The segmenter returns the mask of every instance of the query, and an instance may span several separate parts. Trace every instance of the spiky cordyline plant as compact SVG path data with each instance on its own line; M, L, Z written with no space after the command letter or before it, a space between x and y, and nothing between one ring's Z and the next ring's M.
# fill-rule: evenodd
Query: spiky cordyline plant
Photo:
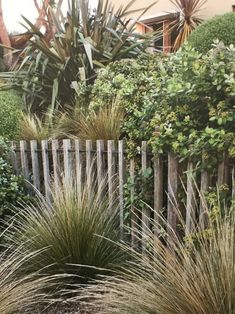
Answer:
M203 19L201 18L200 17L200 11L207 1L208 0L170 0L176 7L179 12L179 18L175 21L172 24L171 32L173 30L175 30L178 34L175 40L173 48L176 50L186 41L191 33L198 25L202 23Z
M146 49L150 42L150 34L145 36L136 34L135 31L136 21L131 20L128 16L133 12L140 11L140 16L145 13L148 8L139 10L132 10L131 8L136 0L131 0L125 5L116 10L109 0L98 0L98 4L94 10L90 9L88 0L69 0L70 6L70 11L65 19L61 19L50 7L49 12L50 18L44 22L49 23L51 28L53 28L53 39L48 42L46 36L26 18L24 18L29 32L33 33L33 39L28 44L22 53L24 58L18 67L15 72L3 74L1 76L13 79L12 84L16 87L24 91L25 98L28 106L30 105L34 111L43 111L51 104L51 111L60 104L70 103L73 98L73 91L70 84L74 81L83 81L88 84L93 82L97 73L97 69L106 65L110 62L124 58L128 58L135 57Z
M37 206L27 206L16 215L16 220L6 233L6 238L14 245L18 246L26 242L26 249L30 252L44 248L48 250L32 262L29 268L35 270L46 267L48 272L54 274L66 272L81 276L82 278L76 277L77 281L86 281L102 271L102 268L114 269L120 266L125 260L125 254L112 242L104 238L109 238L114 241L119 241L119 229L118 212L115 204L110 208L105 190L106 188L105 178L99 187L89 174L89 178L84 182L83 186L77 186L71 179L67 180L63 179L62 183L56 182L52 188L51 193L51 202L47 201L43 196L39 195L38 198Z
M3 314L22 313L32 313L32 308L45 304L51 303L52 299L48 290L54 288L56 283L59 278L54 277L44 276L39 271L25 274L25 268L35 259L41 254L45 254L45 251L37 252L25 253L23 245L12 251L11 248L5 249L0 255L0 313Z
M150 253L145 256L126 246L123 248L130 251L136 263L132 263L114 278L102 278L102 283L97 282L97 285L86 289L84 293L86 300L90 300L90 306L96 314L163 314L231 314L235 313L235 213L234 208L224 216L219 215L209 223L207 231L203 231L198 225L194 234L185 241L181 238L166 224L168 232L168 247L155 237L149 236Z

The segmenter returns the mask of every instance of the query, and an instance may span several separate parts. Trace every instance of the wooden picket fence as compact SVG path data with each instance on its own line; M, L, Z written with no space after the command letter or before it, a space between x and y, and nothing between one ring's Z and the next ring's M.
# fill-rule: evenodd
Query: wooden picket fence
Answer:
M196 163L189 160L180 163L178 158L172 153L166 154L162 156L154 156L151 152L146 142L141 143L138 156L130 160L127 158L124 141L106 141L99 140L94 143L90 140L84 141L66 139L61 141L55 140L50 141L44 140L39 143L35 140L28 142L24 141L16 142L12 142L12 163L16 173L20 173L50 200L50 180L59 180L61 173L68 179L73 178L77 181L78 185L82 184L84 177L89 175L91 167L95 167L98 183L102 181L103 175L107 173L109 201L111 205L115 197L118 197L120 214L120 224L122 228L124 224L124 188L128 178L133 183L135 182L137 166L144 172L148 169L152 169L152 176L149 183L149 189L152 188L153 210L152 214L147 206L142 211L142 218L143 228L147 228L149 223L149 217L152 215L151 219L158 219L158 214L165 207L166 216L170 225L175 229L177 224L177 213L176 208L182 207L178 200L177 194L181 183L181 178L185 176L184 186L185 190L185 205L186 235L192 230L193 226L192 217L196 214L199 218L201 213L205 211L205 202L202 197L198 198L199 191L204 195L211 185L212 186L227 184L229 188L230 198L235 200L235 165L234 160L228 160L227 154L224 153L217 167L210 172L205 170L196 171ZM134 224L138 224L138 216L133 205L131 209L132 220ZM135 187L132 183L129 197L134 199L135 193ZM114 185L114 180L118 182L118 192Z

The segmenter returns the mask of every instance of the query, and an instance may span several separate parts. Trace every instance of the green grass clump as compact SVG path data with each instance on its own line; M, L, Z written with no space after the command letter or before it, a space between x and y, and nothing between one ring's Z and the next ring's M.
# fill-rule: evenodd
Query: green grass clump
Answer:
M231 209L225 216L219 215L209 222L208 229L203 231L200 226L196 226L195 233L185 241L174 232L166 222L165 226L168 233L167 241L168 246L149 232L149 254L145 255L139 253L127 246L123 246L125 250L130 251L135 263L130 263L117 277L106 277L96 284L84 290L83 298L89 303L95 314L200 314L235 314L235 212Z
M98 187L95 182L86 180L82 188L76 185L72 180L68 181L64 179L63 183L58 183L53 186L51 193L51 203L42 196L38 197L37 205L33 206L27 206L20 212L16 216L15 223L11 226L6 234L6 238L14 245L18 246L25 242L29 253L38 250L46 248L47 252L39 256L30 264L30 269L37 270L46 267L48 272L52 274L63 273L75 274L77 282L85 282L98 274L103 273L105 268L113 270L121 266L126 259L126 255L122 251L115 243L120 239L119 229L118 212L116 206L109 208L108 199L105 193L105 182Z
M44 252L33 252L29 254L25 253L24 249L22 246L13 251L9 248L1 252L0 257L1 262L0 265L0 314L27 313L32 313L32 308L39 306L47 305L52 302L52 295L48 292L53 290L58 279L52 276L43 276L42 272L38 271L27 274L24 273L25 268L35 259Z

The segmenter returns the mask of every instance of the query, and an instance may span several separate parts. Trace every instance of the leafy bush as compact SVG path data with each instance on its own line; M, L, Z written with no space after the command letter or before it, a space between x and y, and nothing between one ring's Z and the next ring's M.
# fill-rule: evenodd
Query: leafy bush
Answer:
M131 252L136 262L132 263L114 278L106 277L95 285L85 289L82 296L77 296L80 300L84 298L94 312L99 314L156 314L160 313L169 314L184 314L207 313L213 314L220 313L233 314L235 310L235 293L234 286L235 270L234 266L235 260L235 245L234 241L235 227L235 212L232 208L223 216L219 215L215 218L210 217L207 231L197 225L195 229L197 232L193 235L194 241L189 237L184 240L173 231L170 226L159 217L160 224L153 227L154 230L167 230L167 246L149 230L148 239L149 253L146 257L124 244L124 249ZM145 236L143 241L147 241Z
M10 90L11 91L0 91L0 136L2 136L8 139L15 140L17 139L19 130L19 123L22 110L22 106L23 102L21 98L17 93Z
M10 150L8 146L4 141L4 140L0 138L0 217L2 218L6 215L10 213L10 209L13 209L13 207L19 207L21 203L27 202L31 200L31 198L28 194L25 183L23 177L15 175L9 160L9 156Z
M141 57L137 60L116 62L101 71L92 89L92 100L90 106L95 109L116 102L124 111L125 118L122 125L122 134L128 140L129 148L137 147L141 140L149 140L155 152L160 153L172 151L182 157L201 155L203 149L206 157L219 156L211 152L221 152L228 149L231 156L234 156L235 131L234 127L235 115L234 101L235 97L235 82L233 76L235 65L235 47L226 47L222 44L218 44L212 51L203 56L194 49L187 46L177 52L167 57L161 56L155 56Z
M52 203L48 202L43 196L39 196L37 205L33 206L27 206L17 215L15 223L6 233L6 238L14 245L18 246L25 242L28 253L47 248L47 252L39 256L29 265L29 269L40 269L46 267L47 271L53 273L68 273L78 275L74 280L83 282L105 271L104 268L115 269L124 263L126 256L114 242L120 239L118 224L118 212L116 207L110 208L108 202L104 189L104 183L98 187L93 181L87 180L81 189L70 181L65 180L61 184L55 183L52 192Z
M222 42L226 45L235 44L235 17L234 13L227 13L227 14L215 17L205 22L196 28L191 34L188 39L189 44L193 46L197 50L204 53L208 52L212 47L213 42L217 39Z

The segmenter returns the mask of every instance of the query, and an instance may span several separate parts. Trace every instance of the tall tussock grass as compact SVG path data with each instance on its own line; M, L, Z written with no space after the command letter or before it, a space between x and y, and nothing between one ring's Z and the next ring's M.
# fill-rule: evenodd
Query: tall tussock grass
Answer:
M77 186L73 180L63 179L61 183L58 182L53 185L51 191L51 202L41 195L38 195L37 205L26 206L15 216L15 220L10 227L6 235L7 240L13 245L18 246L26 242L26 248L29 253L37 250L46 249L45 253L40 255L31 263L30 268L34 270L45 267L50 274L65 273L77 275L76 280L82 282L94 277L98 273L103 273L105 268L112 270L122 265L125 260L125 253L114 243L120 239L119 230L118 212L115 205L111 208L109 207L108 198L105 191L106 185L106 179L99 185L91 178L86 180L82 186Z
M123 314L219 314L235 314L235 211L231 209L230 211L226 211L224 215L220 214L213 218L209 218L207 230L203 230L197 225L194 233L186 239L179 236L164 221L165 227L169 233L167 239L168 245L154 236L149 235L148 243L149 253L144 255L126 245L123 249L129 251L135 262L130 262L128 266L114 277L105 276L100 283L97 279L96 284L85 289L83 293L84 300L89 300L88 304L96 314L110 314L114 313ZM157 224L154 228L160 228Z
M34 252L26 254L23 247L22 246L11 252L10 248L4 250L0 255L0 314L27 313L31 313L32 308L36 305L49 305L52 301L52 294L48 292L54 290L58 278L51 276L44 276L42 272L39 271L26 274L24 272L25 268L30 264L33 259L36 259L39 254L44 252Z

